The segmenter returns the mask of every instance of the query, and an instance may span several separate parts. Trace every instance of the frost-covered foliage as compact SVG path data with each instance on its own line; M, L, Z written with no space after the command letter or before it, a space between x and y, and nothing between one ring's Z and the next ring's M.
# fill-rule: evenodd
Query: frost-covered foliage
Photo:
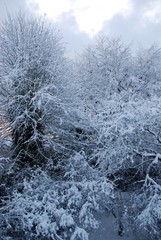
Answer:
M9 200L7 200L4 206L1 210L1 228L5 236L16 236L25 239L53 239L55 240L66 239L77 240L75 239L88 240L88 230L91 228L97 228L99 224L95 217L96 212L111 208L114 197L113 192L113 187L112 183L101 177L90 167L89 167L81 154L76 154L69 162L69 169L61 180L51 178L44 172L38 170L32 174L32 178L24 180L19 189L19 191L15 190Z

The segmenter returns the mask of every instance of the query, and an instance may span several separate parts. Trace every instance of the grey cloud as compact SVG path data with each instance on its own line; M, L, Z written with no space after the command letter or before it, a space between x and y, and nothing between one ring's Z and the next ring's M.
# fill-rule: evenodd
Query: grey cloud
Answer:
M130 0L133 6L135 11L139 9L142 10L140 9L145 9L149 8L149 7L154 5L155 4L160 4L160 0Z
M136 9L137 7L137 9L140 8L145 8L147 6L151 5L152 2L156 2L159 0L131 0L131 4L132 3L134 8Z
M124 40L128 42L132 42L134 45L140 43L144 45L144 46L148 46L153 43L155 42L161 45L161 22L155 23L151 22L143 17L143 13L149 9L152 5L157 4L161 5L161 3L157 0L141 0L143 1L137 0L133 0L133 9L132 13L128 16L125 16L121 14L116 14L110 21L106 21L102 30L103 33L108 35L111 36L122 36Z

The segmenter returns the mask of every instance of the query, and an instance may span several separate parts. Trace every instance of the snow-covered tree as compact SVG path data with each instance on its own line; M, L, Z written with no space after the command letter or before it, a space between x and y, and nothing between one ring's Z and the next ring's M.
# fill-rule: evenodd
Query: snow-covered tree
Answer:
M128 90L131 73L132 58L131 57L130 46L124 44L120 38L110 38L106 36L102 36L97 38L93 45L89 46L85 51L78 61L78 75L80 78L80 87L82 90L82 98L86 100L86 105L90 105L91 102L94 106L103 99L110 99L112 95L114 96Z
M140 162L144 163L148 160L141 155L149 151L157 154L159 150L157 139L154 139L154 134L158 135L159 129L158 123L160 108L159 100L160 78L160 48L154 45L147 49L139 49L136 55L131 53L130 46L125 46L120 39L104 37L100 37L95 44L87 49L80 59L80 69L78 65L78 86L81 86L79 91L80 101L84 106L84 112L90 119L91 124L97 134L95 141L96 145L94 150L89 158L94 165L98 166L105 172L117 171L121 168L120 172L123 176L123 171L122 167L128 172L127 167L134 175L139 168L134 166ZM150 129L155 127L153 134L146 130L147 124ZM143 173L140 166L141 173Z
M64 51L64 47L61 41L60 34L46 18L37 17L24 12L20 12L14 16L9 16L0 27L0 64L1 80L0 84L1 102L3 105L3 109L5 112L6 121L10 122L13 144L13 157L23 162L30 162L40 163L45 157L43 151L43 145L45 129L45 125L52 108L48 106L55 106L56 104L57 97L56 97L58 85L62 85L65 62Z

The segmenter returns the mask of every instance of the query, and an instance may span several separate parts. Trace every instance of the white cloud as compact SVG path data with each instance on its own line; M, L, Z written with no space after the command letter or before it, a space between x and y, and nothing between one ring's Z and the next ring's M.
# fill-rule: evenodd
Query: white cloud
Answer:
M144 17L145 19L150 21L154 23L157 23L161 21L161 4L159 3L160 4L155 4L150 7L146 12L145 10Z
M101 30L105 21L110 20L113 16L119 12L126 12L131 9L130 8L129 1L127 0L121 0L123 1L117 0L112 0L114 1L108 0L85 0L81 1L77 1L73 10L74 14L75 17L79 26L80 31L84 31L91 35L92 36L94 35Z
M34 2L39 4L39 12L42 14L46 13L48 15L54 19L55 21L59 21L60 18L63 13L68 12L72 13L75 18L78 25L80 31L83 31L87 33L92 37L96 34L102 29L103 25L104 22L111 19L115 14L119 13L126 14L131 11L131 8L130 1L128 0L77 0L34 0ZM28 3L32 2L33 4L33 0L28 0Z

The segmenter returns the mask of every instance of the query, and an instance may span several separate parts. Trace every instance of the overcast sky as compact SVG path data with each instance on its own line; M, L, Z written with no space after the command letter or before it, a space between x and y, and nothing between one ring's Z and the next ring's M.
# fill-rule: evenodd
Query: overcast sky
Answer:
M37 14L45 14L53 19L56 24L61 30L64 37L64 41L68 43L68 48L69 54L74 55L74 52L81 52L85 46L89 44L94 37L101 32L110 36L120 36L127 42L132 42L135 44L141 43L146 46L154 42L155 42L161 45L161 0L0 0L0 21L5 18L6 12L13 12L19 9L20 7L29 9Z

